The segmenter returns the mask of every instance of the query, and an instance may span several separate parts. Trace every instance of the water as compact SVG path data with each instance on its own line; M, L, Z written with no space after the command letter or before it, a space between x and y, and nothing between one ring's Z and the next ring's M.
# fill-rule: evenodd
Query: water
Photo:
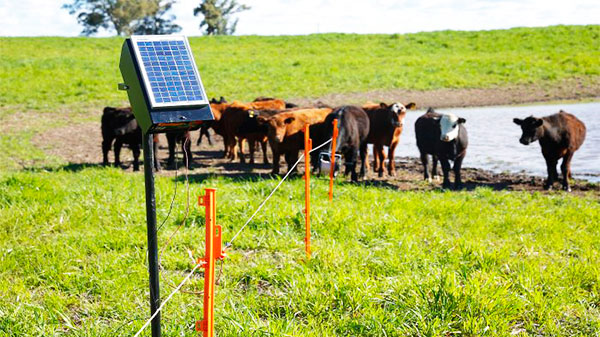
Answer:
M526 146L519 143L521 128L512 121L514 117L523 118L532 115L540 117L556 113L562 109L573 114L586 124L587 131L586 138L583 145L574 155L571 166L573 177L594 182L600 182L600 102L586 103L547 105L513 106L501 106L466 108L436 109L441 113L453 113L468 120L465 125L467 129L469 138L469 145L463 167L470 167L486 169L495 172L523 172L532 175L545 177L547 173L544 159L538 142ZM414 121L425 112L422 110L408 111L403 132L400 143L396 151L396 156L405 156L418 157L419 153L416 144L414 129Z

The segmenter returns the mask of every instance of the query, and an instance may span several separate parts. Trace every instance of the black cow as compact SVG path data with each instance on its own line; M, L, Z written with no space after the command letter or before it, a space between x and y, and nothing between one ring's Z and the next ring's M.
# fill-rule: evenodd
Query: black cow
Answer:
M120 156L120 152L123 144L128 144L132 151L134 159L133 164L133 171L139 171L139 158L142 139L142 133L141 129L138 125L132 112L131 108L124 108L104 107L101 123L101 127L103 140L102 142L103 162L104 167L109 164L108 155L114 140L114 151L115 159L114 166L121 167ZM160 167L156 154L154 157L154 168L159 171ZM154 153L157 154L157 142L155 138L154 145Z
M361 160L360 175L361 178L365 176L365 171L367 148L367 138L370 127L369 117L363 109L357 106L343 106L336 109L328 115L323 123L310 128L312 133L314 129L314 136L311 132L311 138L313 138L313 147L317 146L325 140L331 138L333 131L333 120L337 119L339 132L336 141L335 153L342 153L346 169L345 174L350 173L352 181L357 181L358 177L356 171L356 163L359 154ZM317 165L317 150L312 155L313 165ZM326 130L326 137L321 136L323 128Z
M554 181L558 179L557 167L558 160L562 158L561 169L563 177L562 185L564 190L571 191L569 180L571 176L570 163L575 152L580 148L584 141L586 134L586 128L583 122L582 122L573 115L561 110L559 113L544 117L538 118L531 116L523 120L514 117L514 123L521 126L522 134L520 141L522 144L527 145L537 140L540 142L542 153L546 161L548 176L544 188L551 189Z
M424 170L424 179L431 181L428 171L428 155L432 155L433 163L432 174L434 178L437 176L437 159L441 162L444 177L443 182L443 188L450 188L449 172L450 170L450 165L449 161L454 161L453 171L455 175L455 188L459 188L462 185L460 172L463 160L466 154L466 150L468 145L468 136L464 123L467 121L452 114L439 114L430 108L427 113L419 117L415 123L415 128L416 140Z

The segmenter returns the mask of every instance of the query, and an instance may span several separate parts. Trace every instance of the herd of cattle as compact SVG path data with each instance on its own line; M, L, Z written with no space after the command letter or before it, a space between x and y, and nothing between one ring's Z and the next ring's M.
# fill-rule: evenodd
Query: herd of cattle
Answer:
M220 100L212 99L210 104L215 119L202 125L197 143L201 143L203 136L211 143L209 128L222 137L224 148L223 156L233 161L245 162L244 143L248 143L249 151L248 156L250 164L253 164L257 145L262 149L263 163L268 164L267 142L272 150L272 174L279 174L282 154L289 168L293 168L304 145L304 126L309 125L313 148L331 139L333 132L333 120L337 119L339 130L335 151L344 157L345 174L350 174L353 181L365 176L369 168L368 144L372 144L374 163L373 169L381 178L386 170L391 177L396 174L394 154L402 133L407 109L415 109L415 103L402 104L368 103L361 107L349 105L334 108L323 104L301 108L279 99L260 97L248 104L236 101L229 103L222 96ZM415 132L426 181L437 177L437 161L441 163L443 175L443 188L450 188L449 171L454 171L456 189L461 186L461 167L468 145L468 138L464 119L448 113L440 114L430 108L415 123ZM562 187L569 191L570 163L574 153L584 142L586 130L585 125L573 115L561 110L559 113L541 118L529 117L523 120L515 118L514 122L522 128L521 144L527 145L539 139L548 170L548 176L544 188L551 189L554 182L559 179L556 166L561 157ZM133 169L138 170L142 135L130 108L119 108L105 107L102 119L102 136L103 164L108 165L108 154L114 142L115 166L120 165L119 157L122 144L128 144L134 156ZM169 155L166 166L171 167L175 164L176 144L181 143L186 167L192 162L191 132L171 132L167 135ZM316 172L319 167L319 152L313 152L311 161ZM159 171L160 165L155 155L154 167ZM431 177L429 173L429 159L430 155L432 159ZM155 137L155 154L159 138ZM357 174L357 164L360 158L360 169ZM383 147L388 147L387 157ZM385 158L389 158L386 168Z

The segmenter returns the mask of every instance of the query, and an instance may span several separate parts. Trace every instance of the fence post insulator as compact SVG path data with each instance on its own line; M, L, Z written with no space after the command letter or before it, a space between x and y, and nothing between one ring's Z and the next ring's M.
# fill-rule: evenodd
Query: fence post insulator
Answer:
M222 233L221 226L216 225L216 189L207 188L204 195L199 197L199 205L205 207L205 257L198 259L198 264L202 264L202 266L205 270L204 277L204 304L203 319L196 322L195 327L196 331L202 331L204 337L214 337L214 298L215 276L215 268L216 260L223 259L224 255L222 248Z
M305 161L305 178L304 176L305 184L305 207L304 211L305 215L305 250L307 255L307 259L310 259L311 255L310 240L310 169L310 152L312 148L312 141L310 138L309 125L305 125L304 130L304 143L305 149L304 153Z

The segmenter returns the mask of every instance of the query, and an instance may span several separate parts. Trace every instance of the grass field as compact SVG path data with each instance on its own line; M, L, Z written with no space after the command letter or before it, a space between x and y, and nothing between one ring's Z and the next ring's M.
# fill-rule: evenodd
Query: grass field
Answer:
M337 183L333 206L326 201L326 181L313 179L313 260L304 261L303 180L296 178L286 183L239 237L225 262L216 297L216 330L220 336L600 336L599 202L596 194L573 195L562 193L496 192L486 189L456 192L427 191L400 192L389 188ZM149 316L143 176L114 169L70 164L45 152L35 136L51 128L98 123L102 106L127 104L125 93L115 90L121 79L117 66L122 38L0 38L0 187L0 336L132 336ZM590 26L563 26L475 32L440 32L397 35L362 35L330 34L272 37L196 37L190 39L209 95L248 100L262 94L284 98L318 97L327 94L393 89L483 88L533 84L552 87L565 81L600 82L600 25ZM193 267L186 250L202 251L204 239L203 214L194 201L204 187L218 188L218 223L223 226L225 241L239 228L278 181L218 177L192 176L190 215L162 256L162 292L164 297ZM203 287L200 274L166 306L163 317L164 336L197 336L192 327L202 312L201 299L189 292ZM174 185L172 177L157 177L158 222L167 219L159 234L161 248L185 216L184 184L179 180L173 213L167 218Z
M384 188L337 184L333 206L326 201L326 181L316 180L313 187L313 259L305 263L303 250L302 179L287 182L237 240L224 265L216 297L216 328L219 336L491 336L524 335L549 336L593 336L600 332L599 243L600 204L594 196L577 197L561 193L547 195L478 189L472 192L399 192ZM86 168L74 171L38 171L3 173L0 179L0 336L132 336L148 316L143 175L126 173L116 169ZM277 181L273 180L250 181L221 178L192 177L192 201L190 217L162 255L162 290L166 295L193 267L186 250L201 251L203 244L203 213L193 201L205 186L218 188L218 223L223 226L225 241L235 233ZM193 336L193 322L201 317L201 298L182 292L167 305L163 317L164 336ZM174 209L160 233L160 248L184 216L184 187L180 181ZM161 177L157 179L158 221L165 219L174 187L172 178ZM202 288L198 277L185 290L190 291Z
M190 41L209 95L248 100L260 95L269 95L283 98L318 97L330 93L361 92L366 90L399 88L423 90L443 88L481 88L519 84L552 85L566 79L597 80L600 75L600 25L588 26L561 26L473 32L444 31L427 33L382 35L323 34L303 36L260 37L256 36L230 37L193 37ZM101 106L126 102L126 95L116 90L121 78L118 65L123 38L0 38L0 106L16 107L51 112L67 106Z

